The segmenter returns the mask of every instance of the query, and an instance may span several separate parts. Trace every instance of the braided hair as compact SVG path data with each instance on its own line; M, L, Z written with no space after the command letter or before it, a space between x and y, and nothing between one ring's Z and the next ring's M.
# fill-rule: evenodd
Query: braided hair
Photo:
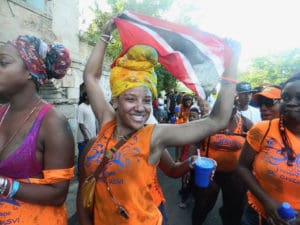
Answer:
M292 166L296 158L296 155L293 149L292 148L289 138L287 137L286 130L286 123L285 110L283 106L281 106L280 118L279 123L279 129L282 140L284 145L282 149L281 148L281 153L287 157L287 164L288 166ZM300 79L300 71L292 76L285 82L283 83L282 88L283 89L285 88L287 84L292 82L299 81ZM286 98L284 92L282 96L283 102L285 98Z

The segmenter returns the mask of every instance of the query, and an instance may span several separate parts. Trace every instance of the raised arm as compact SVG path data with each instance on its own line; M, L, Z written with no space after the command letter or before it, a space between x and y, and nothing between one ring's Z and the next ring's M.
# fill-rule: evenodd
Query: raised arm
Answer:
M111 19L106 25L104 29L103 33L100 39L96 44L87 62L86 66L84 70L84 74L83 76L86 89L90 103L95 114L98 120L103 124L110 120L114 117L114 111L111 105L105 100L104 95L99 83L101 76L102 67L106 49L107 45L111 39L111 34L115 27L113 20Z
M204 138L226 127L230 118L232 110L234 96L236 83L237 74L237 70L240 52L240 45L236 42L231 40L227 41L232 53L221 80L221 89L218 95L218 97L211 112L209 116L203 119L184 124L177 125L173 125L161 124L157 125L152 136L151 145L154 149L162 149L168 146L174 146L187 144L196 143L200 141Z

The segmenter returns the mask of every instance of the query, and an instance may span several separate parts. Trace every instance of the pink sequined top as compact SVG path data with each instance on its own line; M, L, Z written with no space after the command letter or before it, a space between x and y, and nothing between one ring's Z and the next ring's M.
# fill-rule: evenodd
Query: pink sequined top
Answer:
M0 162L0 175L8 177L15 179L25 179L31 177L40 173L43 169L43 165L36 159L37 141L39 132L42 121L49 109L53 107L51 104L46 104L41 108L35 121L28 133L19 147L10 155L7 158ZM2 117L8 105L3 105L0 109L0 117Z

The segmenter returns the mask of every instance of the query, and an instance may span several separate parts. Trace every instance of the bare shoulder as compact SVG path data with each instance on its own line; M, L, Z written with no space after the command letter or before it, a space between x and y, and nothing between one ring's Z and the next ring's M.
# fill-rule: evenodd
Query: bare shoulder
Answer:
M75 146L73 133L68 121L64 114L54 107L52 107L47 113L44 118L41 125L39 136L40 143L43 149L45 168L51 169L52 168L68 168L74 165L74 152Z
M67 118L66 117L63 113L54 107L52 107L47 113L43 119L40 132L40 136L44 139L42 140L50 139L54 140L54 139L58 140L53 143L53 144L62 140L63 139L67 142L73 142L73 133L70 125Z
M68 121L66 117L63 113L53 106L47 113L43 121L44 125L46 125L50 127L48 128L56 126L62 126L69 122Z

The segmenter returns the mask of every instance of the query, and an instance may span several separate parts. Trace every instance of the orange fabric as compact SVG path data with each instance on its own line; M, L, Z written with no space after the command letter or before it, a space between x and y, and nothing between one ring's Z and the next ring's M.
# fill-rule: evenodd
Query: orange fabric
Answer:
M134 133L131 137L114 155L106 165L105 169L99 175L96 186L94 216L94 225L113 225L117 224L138 225L161 225L162 221L162 216L152 197L151 190L156 172L156 166L150 165L148 162L150 151L150 138L153 131L154 125L148 125ZM116 125L116 121L111 121L103 126L99 133L95 142L85 158L85 170L87 174L91 174L96 169L104 154L105 149L111 149L117 142L112 135ZM126 219L117 212L116 206L106 187L104 175L107 176L107 181L115 198L129 213L130 219Z
M281 89L280 89L276 87L267 87L262 90L262 91L255 94L252 99L253 101L257 101L258 96L263 96L270 99L280 99L281 97Z
M31 225L67 225L67 212L65 204L58 206L52 206L33 204L24 202L14 199L2 199L1 197L0 202L1 205L0 210L0 224L8 224ZM27 180L21 180L19 181L25 183L46 184L53 184L53 183L71 179L74 175L74 167L66 169L50 170L43 171L46 176L42 179L31 178Z
M163 192L161 187L158 181L157 175L155 173L155 177L153 179L153 184L150 189L151 194L154 202L155 204L155 205L159 206L160 204L165 202L167 200L165 200Z
M269 121L264 121L257 123L249 132L248 130L247 140L250 145L257 153L257 154L253 163L253 172L262 189L272 198L282 202L289 202L294 209L300 210L300 177L299 173L300 169L300 137L295 136L294 134L287 130L287 135L292 147L296 154L296 159L292 166L287 166L287 159L282 155L280 150L283 146L282 140L279 131L279 119L272 120L270 129L261 146L260 144L269 126ZM261 204L252 193L248 192L248 200L250 205L260 214L264 216L264 211Z
M245 141L244 137L236 135L229 135L218 133L217 134L210 136L210 139L206 138L204 142L204 146L207 146L209 139L208 152L208 157L213 159L217 162L217 166L216 171L228 172L232 172L237 168L237 164L241 151L243 145ZM239 117L238 124L234 131L235 134L242 134L242 119L240 115ZM206 149L201 149L201 155L206 157Z
M180 106L180 110L179 115L176 121L177 124L182 124L187 122L189 118L190 107L189 109L189 107L187 108L184 107L183 104L178 105Z
M70 167L72 168L62 169L44 170L42 171L44 178L42 179L35 178L31 178L24 180L20 180L20 181L28 183L43 184L51 184L66 180L71 180L74 176L74 171L75 167Z

